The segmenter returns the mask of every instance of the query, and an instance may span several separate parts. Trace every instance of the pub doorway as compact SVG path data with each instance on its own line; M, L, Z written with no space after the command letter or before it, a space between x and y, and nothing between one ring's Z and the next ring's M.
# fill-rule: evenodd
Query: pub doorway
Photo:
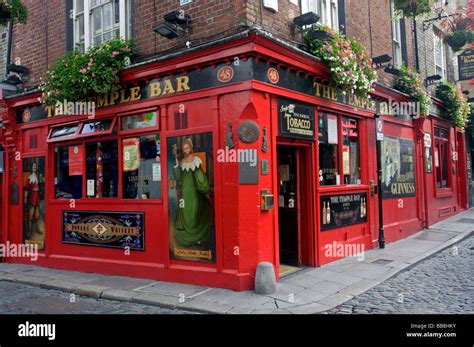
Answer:
M312 223L311 196L310 180L311 174L310 146L286 145L277 145L277 160L278 170L277 175L278 195L276 203L278 204L279 245L280 267L280 276L296 271L302 266L315 266L312 257L313 256L311 227Z

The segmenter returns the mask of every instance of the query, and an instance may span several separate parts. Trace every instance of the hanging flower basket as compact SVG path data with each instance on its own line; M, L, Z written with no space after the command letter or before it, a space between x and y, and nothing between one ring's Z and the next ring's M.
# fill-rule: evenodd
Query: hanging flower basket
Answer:
M454 51L458 51L464 47L467 44L468 40L468 34L466 30L459 30L453 32L449 34L444 38L444 42L450 46L453 50Z
M467 99L457 87L452 84L448 83L443 83L436 88L436 97L442 101L443 101L444 105L446 111L445 118L450 120L454 122L459 129L464 129L469 116L470 111L470 107L467 101Z
M416 17L431 13L434 8L433 0L394 0L394 7L399 16L403 14L404 17Z
M353 94L362 99L368 99L373 85L377 79L376 71L369 54L365 48L356 39L347 39L342 33L333 31L332 29L326 26L315 26L312 31L318 34L305 33L305 38L309 44L311 53L321 58L322 61L329 66L331 74L331 81L345 93ZM322 37L326 38L325 40L317 38ZM319 33L323 31L326 33Z
M54 105L58 102L69 101L77 101L84 100L91 96L104 95L120 88L120 80L118 74L130 61L133 55L131 42L120 39L113 39L98 46L94 46L86 52L82 52L76 51L69 53L58 60L47 72L41 83L40 88L43 92L41 100L45 105Z
M26 6L19 0L0 0L0 25L6 26L9 20L16 20L22 23L26 23L28 15L28 10Z
M420 115L422 117L427 117L429 114L432 101L429 94L425 88L421 76L413 68L409 68L404 65L403 64L400 70L402 75L396 78L394 87L395 89L408 95L415 102L419 103Z

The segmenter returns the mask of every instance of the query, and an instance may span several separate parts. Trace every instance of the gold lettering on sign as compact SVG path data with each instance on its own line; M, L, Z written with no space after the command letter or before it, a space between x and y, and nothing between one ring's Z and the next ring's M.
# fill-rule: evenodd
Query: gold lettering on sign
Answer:
M125 94L126 90L124 89L123 88L120 92L121 96L120 99L120 103L124 103L129 101L130 99L130 97L125 98Z
M177 86L177 92L188 91L190 90L189 83L189 76L182 76L176 78Z
M138 86L136 87L134 87L130 88L130 101L133 101L140 100L141 96L140 91L140 87Z
M161 90L161 86L159 82L154 82L149 85L150 89L150 97L155 97L160 96L162 91Z

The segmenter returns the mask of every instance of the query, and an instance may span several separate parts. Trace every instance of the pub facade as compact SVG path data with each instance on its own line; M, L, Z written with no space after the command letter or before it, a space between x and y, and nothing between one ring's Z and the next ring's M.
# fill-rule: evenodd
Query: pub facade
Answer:
M65 102L61 107L45 107L38 102L38 91L0 98L3 126L0 132L0 142L5 152L1 182L1 242L35 244L41 253L34 265L63 269L128 276L241 290L253 289L257 264L266 260L274 264L277 278L293 268L322 266L344 256L329 252L331 245L357 245L366 250L379 246L378 195L382 194L385 242L392 242L408 236L466 208L466 172L464 135L441 116L442 104L435 100L429 117L416 119L394 113L389 102L409 102L408 96L378 84L367 102L331 87L328 68L312 55L284 43L259 29L249 29L243 34L231 35L225 41L152 62L128 67L120 75L122 90L86 100L80 107ZM376 147L377 131L383 134L381 141L382 180L378 180ZM4 258L5 262L32 263L26 258ZM383 129L377 129L377 118L383 120ZM89 103L95 106L93 114L87 112Z

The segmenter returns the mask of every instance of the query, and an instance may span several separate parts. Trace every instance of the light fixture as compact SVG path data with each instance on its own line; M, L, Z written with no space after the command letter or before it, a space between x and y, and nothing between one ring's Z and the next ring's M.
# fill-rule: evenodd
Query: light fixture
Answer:
M328 32L324 30L317 30L311 29L307 31L308 36L314 39L317 39L323 41L329 41L333 39L333 35Z
M18 76L15 74L11 74L4 80L2 82L7 84L17 86L17 85L22 83L22 79Z
M392 65L388 65L384 70L386 73L391 74L395 76L402 76L403 74L401 70Z
M26 67L21 65L17 65L12 63L9 63L7 67L8 72L14 72L20 74L27 74L30 72L29 68Z
M296 17L293 20L294 25L301 28L301 27L317 23L319 21L320 17L319 15L313 12L308 12L304 14Z
M188 33L189 29L190 16L185 14L183 11L174 11L169 13L164 16L165 22L160 23L155 26L154 29L155 32L169 39L173 39Z
M378 56L372 58L372 62L377 65L378 69L379 68L383 66L381 65L389 62L393 59L392 58L390 55L386 54Z
M177 25L171 23L165 22L159 24L154 27L154 31L164 37L169 38L167 39L172 39L176 38L180 36L180 32L177 26Z
M438 74L434 74L436 75L431 75L426 77L425 80L425 82L426 86L431 85L437 83L437 81L441 80L442 78L443 77Z

